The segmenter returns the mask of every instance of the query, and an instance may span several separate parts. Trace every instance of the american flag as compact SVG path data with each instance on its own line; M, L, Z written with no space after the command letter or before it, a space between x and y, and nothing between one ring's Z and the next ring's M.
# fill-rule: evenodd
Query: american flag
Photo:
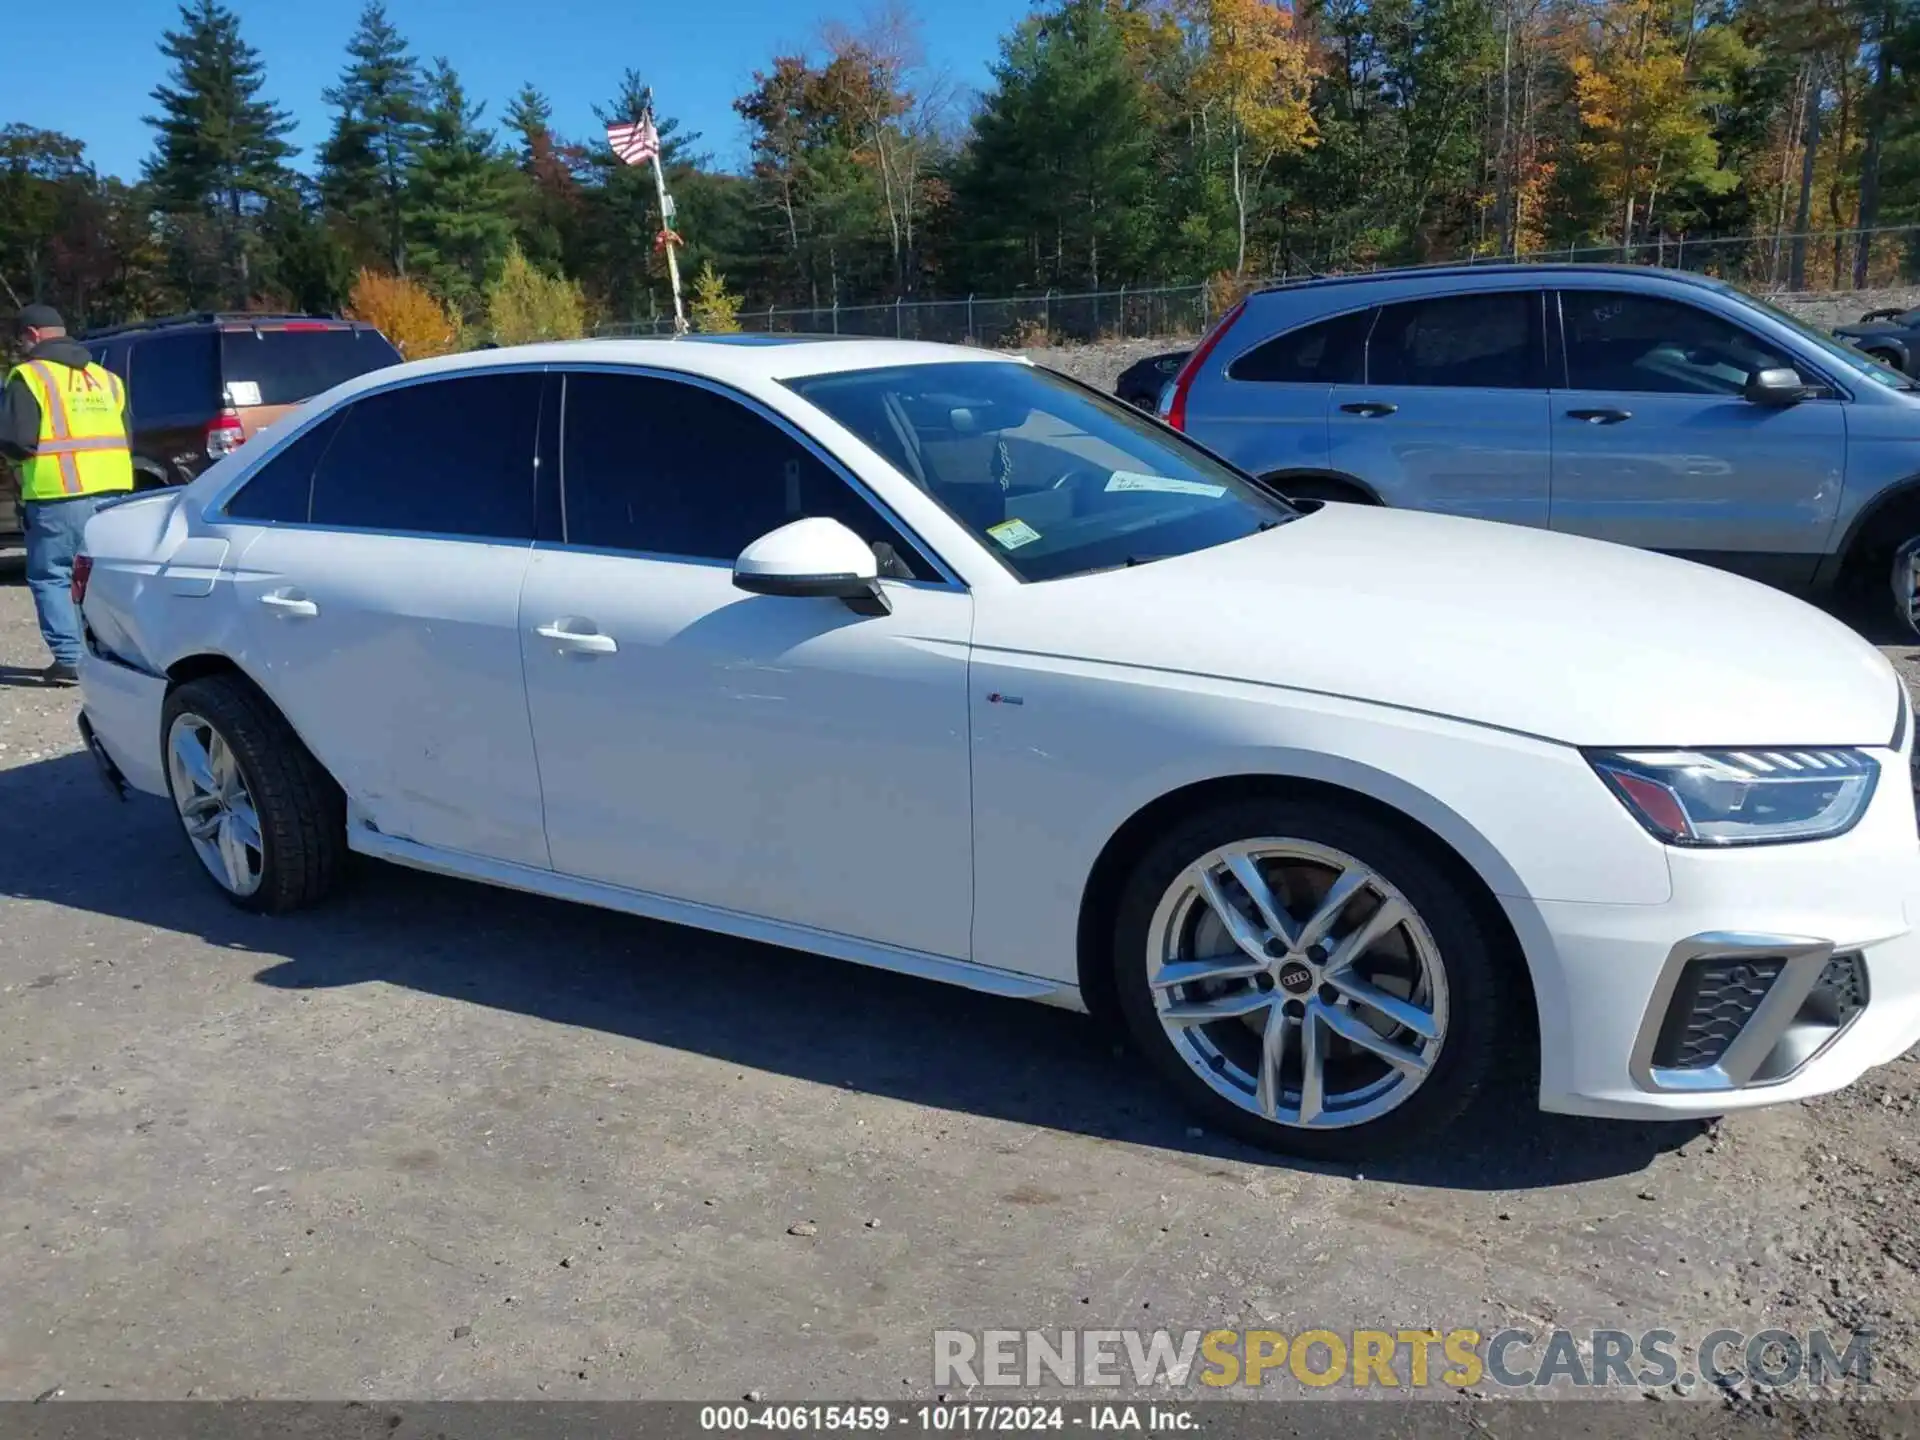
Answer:
M608 143L620 159L628 165L638 165L647 163L658 155L660 146L659 137L650 115L636 121L608 125L606 131Z

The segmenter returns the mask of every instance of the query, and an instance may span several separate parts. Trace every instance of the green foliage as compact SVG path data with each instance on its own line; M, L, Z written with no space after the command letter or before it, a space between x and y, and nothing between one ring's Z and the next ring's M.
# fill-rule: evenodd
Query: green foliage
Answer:
M742 329L737 316L741 300L727 290L725 277L715 270L710 261L702 265L694 282L692 303L688 309L693 329L703 334L737 333Z
M319 154L322 200L358 261L375 259L404 274L406 259L405 235L409 216L409 179L424 137L425 98L417 64L407 44L389 20L381 0L369 1L348 44L349 62L338 85L323 92L323 99L337 111L330 136Z
M183 272L192 294L243 306L251 297L254 263L261 247L258 218L263 207L289 196L293 184L285 163L296 151L284 138L294 126L288 114L263 97L264 69L258 53L240 37L238 16L214 0L181 5L179 29L165 32L159 49L173 65L167 80L151 93L160 110L146 121L156 129L156 149L145 174L154 204L181 220L184 230L198 234L202 263ZM212 220L211 234L198 222Z
M536 341L578 339L584 334L586 304L577 283L544 272L532 264L517 245L510 246L500 273L488 289L486 299L487 322L493 339L501 345L525 344Z
M827 25L810 48L768 56L735 104L751 146L742 174L718 168L673 116L656 111L682 274L703 326L767 306L815 308L801 323L826 328L846 306L916 299L1208 282L1224 296L1268 275L1468 254L1651 251L1684 234L1691 265L1706 234L1759 234L1763 242L1714 255L1721 272L1766 284L1843 285L1920 274L1920 256L1889 240L1793 242L1786 232L1920 221L1920 0L1043 0L1004 38L989 90L970 115L919 56L907 0L883 1L856 30ZM291 169L290 123L228 0L185 0L159 45L167 79L153 92L154 151L136 185L98 175L74 138L16 123L0 131L0 277L20 300L49 299L83 326L193 306L341 307L363 266L413 329L415 348L457 343L461 326L527 336L572 333L594 318L661 321L671 312L653 167L621 165L600 134L560 135L547 96L528 84L506 106L498 143L446 60L424 73L380 0L366 0L326 100L332 116L310 180ZM636 119L651 97L631 69L595 120ZM1088 306L1044 310L1068 329L1095 318Z
M407 243L409 266L459 315L472 318L482 307L484 290L505 259L513 240L511 216L514 188L512 167L496 150L492 133L479 125L484 106L469 104L459 79L446 60L439 59L429 78L425 130L409 185L410 210Z
M1024 21L1004 45L994 84L975 119L973 139L953 174L960 255L980 289L1025 286L1095 288L1149 272L1153 240L1167 219L1159 210L1153 165L1155 146L1146 86L1125 46L1122 28L1101 0L1068 0L1060 9Z

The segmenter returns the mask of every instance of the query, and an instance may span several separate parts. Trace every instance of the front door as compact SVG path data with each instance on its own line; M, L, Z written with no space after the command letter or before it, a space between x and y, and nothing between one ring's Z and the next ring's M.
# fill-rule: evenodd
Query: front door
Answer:
M1382 306L1368 338L1364 382L1334 386L1328 401L1329 469L1364 480L1389 506L1436 511L1543 527L1547 524L1550 459L1543 360L1542 298L1530 289L1459 294Z
M521 642L543 787L549 847L556 870L677 900L939 956L964 959L969 952L972 887L967 661L972 606L886 516L791 431L740 400L686 380L583 370L567 374L561 467L565 544L536 546L521 601ZM898 557L887 616L860 616L839 601L750 595L731 585L732 560L756 537L812 514L836 517Z
M1567 290L1558 295L1565 348L1565 386L1553 391L1553 529L1690 556L1762 579L1794 584L1810 580L1832 530L1845 477L1846 421L1843 402L1825 394L1785 407L1758 405L1743 398L1749 374L1764 368L1792 368L1791 358L1726 318L1695 305L1662 297L1603 290Z
M542 376L528 372L441 379L374 394L300 436L259 470L226 505L230 560L223 576L238 635L238 659L342 785L362 818L386 834L445 849L545 868L547 855L518 638L518 598L533 535L535 454Z

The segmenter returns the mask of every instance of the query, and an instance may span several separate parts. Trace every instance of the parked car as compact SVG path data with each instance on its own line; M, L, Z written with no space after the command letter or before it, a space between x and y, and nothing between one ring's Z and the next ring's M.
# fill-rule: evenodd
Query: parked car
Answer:
M310 316L201 313L140 322L86 334L82 339L95 361L127 381L137 485L144 487L183 484L304 402L339 383L400 361L399 353L374 326L361 322Z
M1212 328L1164 397L1167 421L1291 496L1452 512L1666 551L1804 592L1823 592L1844 581L1883 594L1901 544L1920 533L1920 386L1851 347L1718 280L1642 267L1496 265L1389 272L1287 284L1256 293Z
M88 633L82 726L110 781L170 799L196 866L243 909L289 912L323 899L353 852L1116 1019L1207 1123L1259 1143L1325 1156L1435 1143L1473 1097L1537 1059L1537 1102L1549 1110L1653 1118L1715 1114L1832 1091L1920 1040L1920 853L1908 767L1914 728L1903 685L1878 650L1811 606L1731 575L1573 536L1350 504L1298 511L1148 416L1016 357L893 341L785 341L756 337L545 345L420 362L362 378L183 488L109 504L90 524L76 584Z
M1116 381L1115 394L1124 401L1140 409L1154 411L1162 392L1171 381L1190 352L1183 349L1161 353L1137 362L1122 372Z
M1920 308L1903 309L1896 307L1866 312L1856 324L1835 327L1835 334L1881 364L1913 376L1920 374Z

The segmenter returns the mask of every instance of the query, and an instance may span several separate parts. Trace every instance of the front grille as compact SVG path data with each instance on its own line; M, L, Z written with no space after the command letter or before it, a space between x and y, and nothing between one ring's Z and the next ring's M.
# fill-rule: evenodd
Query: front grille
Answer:
M1865 959L1856 951L1834 955L1825 966L1819 979L1803 1004L1797 1020L1840 1028L1845 1027L1868 1004L1869 992Z
M1688 962L1674 991L1652 1055L1653 1064L1663 1069L1703 1069L1715 1065L1754 1013L1787 964L1783 958L1704 958Z

